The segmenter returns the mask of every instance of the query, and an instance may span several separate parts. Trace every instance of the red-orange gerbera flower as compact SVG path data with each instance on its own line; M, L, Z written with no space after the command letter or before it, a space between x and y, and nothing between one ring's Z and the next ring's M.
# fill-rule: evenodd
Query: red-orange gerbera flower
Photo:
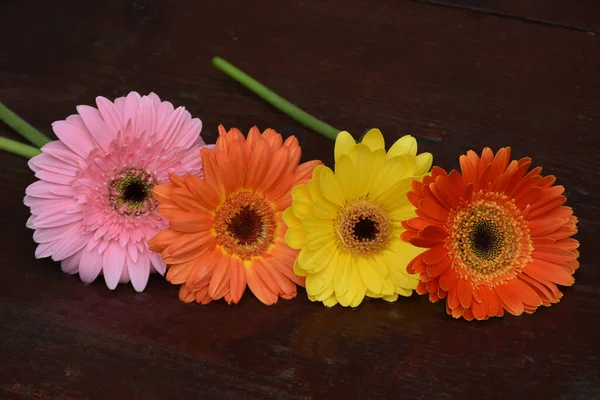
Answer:
M416 208L418 217L402 222L407 230L401 238L417 246L431 248L413 259L407 268L409 272L421 274L417 292L421 294L429 292L429 299L434 302L446 298L446 311L456 318L485 320L491 316L502 316L505 310L515 315L534 312L539 306L558 302L562 296L556 285L570 286L575 282L572 275L578 267L578 242L570 237L577 232L577 220L570 207L565 206L564 187L554 186L555 176L541 176L541 166L528 172L531 162L529 158L510 162L510 148L500 149L495 156L489 148L485 148L480 158L473 150L460 157L461 173L455 170L449 173L438 167L433 167L432 174L421 182L415 181L408 198Z
M190 175L186 177L171 175L169 184L155 186L153 193L158 202L158 212L170 221L170 226L150 240L150 249L160 252L169 269L166 277L172 284L182 284L179 295L181 300L187 302L196 301L203 304L223 298L229 303L239 303L247 284L260 301L266 304L275 304L279 297L290 299L296 296L296 284L304 285L304 280L294 274L293 267L298 251L287 246L284 241L286 229L281 213L292 203L291 190L294 186L307 182L320 161L312 161L299 165L301 149L296 138L292 136L283 142L281 135L269 128L261 134L255 126L251 129L246 140L238 129L227 131L219 125L219 136L214 151L203 149L201 155L205 178Z

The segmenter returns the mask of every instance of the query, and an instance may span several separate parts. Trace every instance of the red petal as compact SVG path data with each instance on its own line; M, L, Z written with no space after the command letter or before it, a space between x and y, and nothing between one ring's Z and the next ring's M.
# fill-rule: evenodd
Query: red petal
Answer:
M442 261L436 264L430 265L427 266L427 275L431 277L437 277L441 275L449 268L450 268L451 263L449 258L445 257Z
M541 217L551 213L555 209L563 205L566 201L566 197L562 196L558 196L560 197L555 198L551 201L545 204L534 209L533 206L528 215L527 218L529 220Z
M558 229L565 224L566 219L556 218L550 218L548 219L544 219L529 221L527 225L530 231L531 236L536 237L540 236L544 236Z
M438 245L423 253L423 262L428 265L438 264L447 257L447 251L443 245Z
M439 283L443 290L448 291L448 292L452 290L456 287L458 281L458 277L455 271L450 267L441 275L439 279Z
M460 301L458 295L457 290L450 290L452 291L448 291L447 301L447 305L453 310L460 306Z
M424 199L419 201L418 205L419 209L423 211L426 215L433 219L433 220L443 222L447 220L448 214L448 210L442 207L438 202L431 199Z
M494 289L496 293L499 297L508 311L515 315L520 315L524 312L524 307L519 295L511 286L505 283L497 286Z
M484 303L482 304L475 302L473 302L471 308L474 317L478 320L485 320L489 318L487 312L487 304Z
M517 277L507 282L514 290L518 293L521 300L524 304L529 306L536 307L540 306L542 302L538 294L534 291L532 287Z
M463 307L467 309L471 306L472 300L472 289L470 281L463 279L459 278L457 288L458 295L460 302Z
M571 286L574 282L573 276L566 271L565 268L555 264L541 260L535 259L524 268L523 272L533 278L541 282L548 281L565 286Z

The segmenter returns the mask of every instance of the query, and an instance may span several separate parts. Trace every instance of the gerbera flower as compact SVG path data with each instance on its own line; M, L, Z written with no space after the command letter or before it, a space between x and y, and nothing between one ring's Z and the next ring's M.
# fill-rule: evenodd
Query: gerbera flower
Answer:
M574 282L572 275L578 267L578 242L570 237L577 232L577 220L570 207L565 206L564 187L554 185L555 176L542 176L540 166L528 172L531 162L529 158L510 162L510 148L500 149L495 156L489 148L485 148L480 158L473 150L460 157L461 173L455 170L449 173L438 167L434 167L431 176L413 184L413 189L408 195L419 216L402 223L408 229L401 237L414 245L429 249L411 261L407 270L421 274L417 292L421 294L428 293L431 302L446 298L446 311L456 318L484 320L492 316L502 316L505 310L515 315L534 312L539 306L558 302L562 295L556 284L571 286Z
M171 103L162 101L153 93L142 97L133 91L126 97L117 98L114 103L102 97L96 99L98 109L83 105L77 108L78 114L53 124L53 129L59 140L43 146L42 153L28 161L38 180L27 188L24 203L31 208L32 215L26 225L35 230L33 238L39 244L35 254L37 258L50 257L56 261L61 261L63 271L72 274L78 273L83 282L92 282L102 273L108 287L113 290L119 282L130 282L138 292L145 288L150 273L154 271L164 274L166 267L159 255L149 251L147 241L168 224L158 215L156 202L151 193L153 186L168 181L168 174L201 174L201 163L197 156L204 143L200 137L201 120L192 118L183 107L175 109Z
M290 299L296 296L296 284L303 285L303 279L294 275L292 266L298 252L285 245L284 238L286 228L281 217L282 211L291 204L291 188L308 180L314 168L321 161L312 161L298 165L302 153L297 140L293 135L283 142L282 136L270 128L261 134L255 126L251 129L246 140L238 129L226 130L219 125L219 136L214 151L202 150L201 155L205 174L204 179L191 175L185 178L172 174L169 184L156 186L152 191L159 203L158 212L170 221L170 226L150 240L150 249L161 253L164 260L169 266L167 278L172 284L182 284L179 294L181 300L187 302L196 301L203 304L223 298L229 303L239 303L247 285L260 301L268 305L276 303L279 297Z
M361 144L357 144L349 133L340 131L335 144L335 172L324 166L316 167L309 183L295 187L292 191L293 205L282 215L289 228L285 238L290 247L300 250L295 266L295 274L306 277L306 289L310 300L323 302L327 306L340 305L356 307L361 303L365 296L393 301L400 295L409 296L417 285L418 277L407 273L406 264L417 254L423 250L400 240L402 230L401 220L414 216L414 209L408 201L406 195L413 179L421 179L431 166L432 156L428 153L417 154L417 142L412 136L403 136L386 153L384 139L380 131L374 128L366 134Z

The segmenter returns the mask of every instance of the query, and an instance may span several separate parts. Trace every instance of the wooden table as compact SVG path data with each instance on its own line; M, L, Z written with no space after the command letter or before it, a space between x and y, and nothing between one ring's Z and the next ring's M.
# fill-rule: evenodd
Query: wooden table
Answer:
M581 264L574 287L565 289L562 302L531 315L471 323L446 316L443 303L433 304L419 295L396 302L366 301L358 309L328 308L308 301L303 290L296 299L265 307L247 293L239 306L184 304L177 299L178 288L154 275L146 291L138 295L129 285L110 292L101 280L89 286L61 272L58 263L35 259L32 232L25 227L28 210L22 203L25 188L34 179L24 159L3 153L0 158L0 226L0 399L171 399L278 398L481 399L496 398L575 399L600 398L600 347L597 331L600 307L600 270L597 266L600 192L600 4L597 0L505 1L447 0L425 1L262 1L60 1L4 0L0 6L0 100L50 135L50 123L73 113L77 104L92 104L96 95L114 98L130 91L155 92L176 104L182 104L204 121L203 137L214 143L219 122L246 130L255 124L297 134L303 143L305 160L319 158L332 166L333 143L297 125L213 68L209 60L219 54L317 117L360 136L369 127L380 127L390 142L407 133L417 136L421 150L433 152L435 164L448 168L458 167L458 156L470 148L512 146L514 157L530 156L567 188L568 203L580 219ZM16 138L6 126L0 126L0 135Z

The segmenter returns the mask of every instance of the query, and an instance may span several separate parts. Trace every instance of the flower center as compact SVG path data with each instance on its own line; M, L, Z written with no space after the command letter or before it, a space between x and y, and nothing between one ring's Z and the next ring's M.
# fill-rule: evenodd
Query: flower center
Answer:
M156 208L157 204L156 200L152 197L152 189L155 185L155 181L153 177L145 171L136 169L129 169L122 172L112 179L109 185L109 203L120 214L132 216L140 216L152 211Z
M526 221L523 217L512 199L501 193L487 193L479 192L474 195L473 202L464 206L460 206L450 214L446 227L449 234L445 244L454 267L459 275L464 278L471 278L475 285L482 283L496 285L514 277L531 259L533 247Z
M341 210L334 223L337 234L337 241L340 248L348 252L358 255L366 255L378 253L389 243L391 228L390 220L386 213L374 203L366 201L357 201L347 206Z
M215 211L214 226L216 240L226 251L243 259L248 259L265 253L274 241L277 224L274 210L263 197L252 192L242 191L232 195Z

